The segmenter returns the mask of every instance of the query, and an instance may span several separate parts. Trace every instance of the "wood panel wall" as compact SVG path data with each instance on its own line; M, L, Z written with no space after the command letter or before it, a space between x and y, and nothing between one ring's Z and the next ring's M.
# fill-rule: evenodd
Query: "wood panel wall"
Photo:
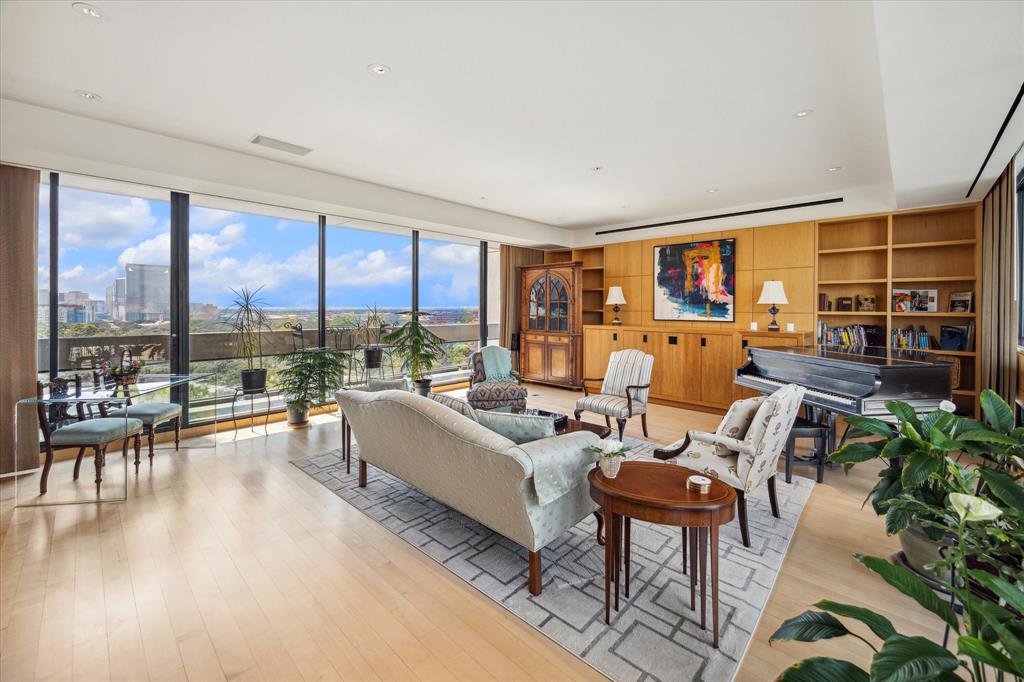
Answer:
M35 395L36 367L37 288L36 281L39 171L0 164L0 291L4 292L3 318L0 322L0 404L0 475L38 466L38 435L33 410L22 407L19 413L22 419L16 420L15 407L18 400ZM26 447L16 448L18 442L25 443Z
M813 221L684 235L605 245L605 291L610 286L622 286L627 303L619 314L624 324L648 327L719 330L747 330L751 321L757 321L761 330L766 328L771 318L767 311L768 306L756 304L764 281L770 279L782 280L790 303L781 307L778 319L784 330L787 322L794 322L798 331L813 331L816 283L815 276L815 231ZM734 323L654 321L653 313L654 246L725 238L736 238L736 314ZM610 323L614 315L609 308L605 313L605 324Z

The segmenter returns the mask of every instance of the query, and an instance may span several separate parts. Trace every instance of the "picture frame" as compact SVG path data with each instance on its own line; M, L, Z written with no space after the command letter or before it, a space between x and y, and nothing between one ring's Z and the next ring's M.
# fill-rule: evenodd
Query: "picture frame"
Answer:
M653 252L654 265L653 270L653 318L660 321L674 321L735 322L736 264L736 238L729 238L654 246Z
M969 313L974 311L974 291L963 291L961 292L950 292L947 308L947 312Z
M892 311L899 313L922 312L938 312L938 289L897 289L893 288L892 293Z

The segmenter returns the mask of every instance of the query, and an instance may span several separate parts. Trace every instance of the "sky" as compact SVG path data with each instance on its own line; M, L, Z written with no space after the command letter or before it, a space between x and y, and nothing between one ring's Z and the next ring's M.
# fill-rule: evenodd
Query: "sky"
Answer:
M268 307L317 307L317 227L312 223L193 206L190 210L190 302L228 306L233 298L231 288L264 286L261 296ZM123 274L126 263L169 264L170 233L169 202L96 192L63 186L60 190L59 291L87 291L93 299L104 299L106 287ZM407 308L411 301L411 237L331 226L327 227L327 308L368 306ZM422 239L420 245L420 306L425 307L477 307L479 249L475 246ZM48 289L48 191L40 192L39 287Z

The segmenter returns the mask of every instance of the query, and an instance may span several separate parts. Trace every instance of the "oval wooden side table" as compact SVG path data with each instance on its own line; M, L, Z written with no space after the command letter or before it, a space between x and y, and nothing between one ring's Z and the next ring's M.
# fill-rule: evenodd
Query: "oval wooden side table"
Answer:
M736 495L732 487L713 479L710 491L705 494L689 491L686 486L687 478L700 472L670 464L650 462L623 462L615 479L607 479L598 468L592 469L588 475L591 498L601 506L606 528L605 549L605 623L610 624L613 583L615 607L618 611L620 567L624 562L626 589L625 597L629 597L631 519L682 528L684 573L689 549L691 608L695 608L696 582L700 573L701 611L701 626L706 628L706 600L707 548L710 539L710 557L713 646L719 646L718 551L719 527L734 519Z

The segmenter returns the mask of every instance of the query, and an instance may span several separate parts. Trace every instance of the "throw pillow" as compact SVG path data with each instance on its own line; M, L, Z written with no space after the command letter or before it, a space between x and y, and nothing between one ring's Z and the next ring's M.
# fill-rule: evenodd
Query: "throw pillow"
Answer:
M743 441L760 406L766 400L766 396L757 396L751 398L739 400L734 402L716 430L716 434L723 435ZM719 444L716 448L716 454L721 457L728 457L735 454L724 446Z
M408 380L404 377L399 377L390 379L372 378L368 378L367 389L370 392L375 392L387 390L394 390L409 391L410 389Z
M499 412L488 410L479 410L476 412L478 422L489 429L511 440L517 444L521 444L544 438L555 436L554 418L545 416L512 414L508 412Z
M476 411L469 403L464 400L444 394L435 393L431 393L429 398L459 413L476 422L479 422Z

